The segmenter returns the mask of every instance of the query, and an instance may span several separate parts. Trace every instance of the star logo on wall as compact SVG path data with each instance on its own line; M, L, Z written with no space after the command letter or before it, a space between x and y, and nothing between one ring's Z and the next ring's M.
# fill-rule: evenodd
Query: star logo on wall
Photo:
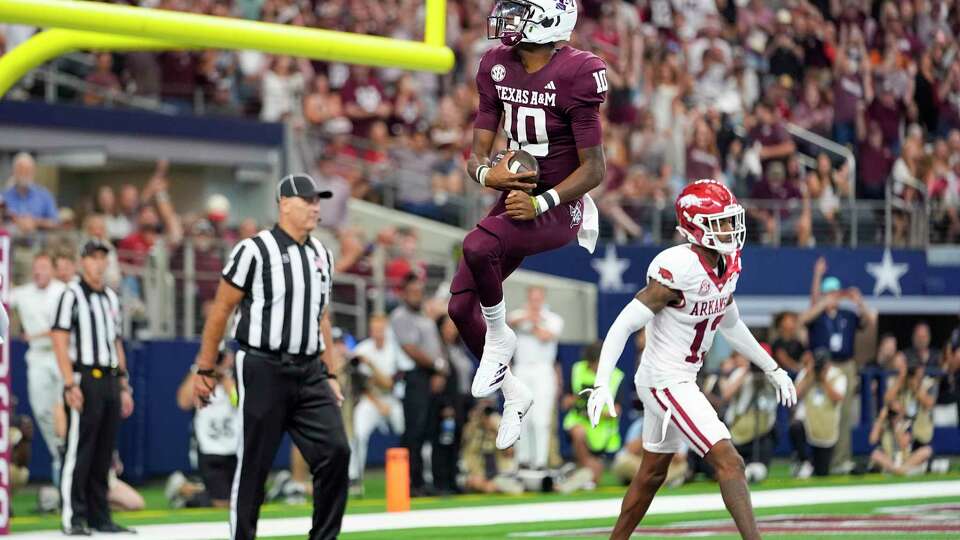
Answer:
M875 285L873 291L873 296L879 296L885 291L890 291L893 295L897 297L901 296L902 292L900 284L900 280L909 270L909 264L905 263L894 263L891 251L888 247L884 252L883 256L880 263L866 263L866 270L875 280Z
M603 258L595 258L591 260L591 266L598 273L600 277L598 286L602 292L618 292L634 286L623 282L623 273L629 268L630 264L628 259L618 257L615 245L611 244L606 244L605 251Z

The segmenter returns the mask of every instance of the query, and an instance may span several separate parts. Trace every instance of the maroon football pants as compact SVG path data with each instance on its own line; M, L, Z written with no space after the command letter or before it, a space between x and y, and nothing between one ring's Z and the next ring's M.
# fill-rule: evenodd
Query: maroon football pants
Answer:
M449 315L456 325L464 342L478 360L482 354L486 328L480 306L494 306L503 299L503 281L519 267L525 257L560 248L576 238L583 220L583 206L582 199L560 205L530 221L513 220L505 212L506 192L490 212L465 238L463 244L463 255L451 285L451 298L448 308Z

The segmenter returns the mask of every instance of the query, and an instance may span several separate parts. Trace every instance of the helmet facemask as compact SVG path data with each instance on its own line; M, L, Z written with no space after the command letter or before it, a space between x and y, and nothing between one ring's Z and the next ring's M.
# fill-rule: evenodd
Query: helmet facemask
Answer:
M702 241L704 246L715 250L723 254L730 254L734 253L743 247L745 240L745 210L738 204L733 204L726 207L723 212L702 217L707 221ZM723 221L732 220L732 229L728 231L723 230Z
M492 12L488 18L488 24L487 35L488 39L499 39L506 46L515 46L521 42L529 25L535 25L544 15L540 13L537 17L537 11L541 12L542 8L526 0L499 0L495 5Z
M677 227L684 235L691 242L716 251L722 254L731 254L742 248L745 242L745 212L742 206L738 204L730 204L721 212L709 215L699 214L695 216L686 216L690 223L702 231L699 241L693 233L681 227ZM723 222L732 219L732 229L727 231L723 230Z

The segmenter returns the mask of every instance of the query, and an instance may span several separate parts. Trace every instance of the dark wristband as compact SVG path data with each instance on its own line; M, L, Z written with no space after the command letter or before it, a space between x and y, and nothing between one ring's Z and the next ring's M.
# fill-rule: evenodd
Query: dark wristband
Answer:
M211 368L205 369L197 369L196 372L199 375L206 377L216 378L217 376L215 369Z

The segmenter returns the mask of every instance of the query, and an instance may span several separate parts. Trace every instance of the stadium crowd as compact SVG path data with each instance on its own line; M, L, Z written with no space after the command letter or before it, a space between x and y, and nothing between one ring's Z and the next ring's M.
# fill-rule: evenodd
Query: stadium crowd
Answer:
M598 199L607 224L604 232L620 241L669 239L673 226L668 203L689 178L722 177L739 197L753 199L754 241L803 245L842 243L851 238L851 219L859 223L863 240L876 241L882 233L882 203L851 212L851 200L893 202L892 244L905 245L919 217L909 209L928 208L934 242L955 242L960 236L960 66L957 58L960 8L946 0L878 1L839 0L772 2L636 0L584 0L572 45L595 52L606 60L611 88L604 111L609 176ZM472 79L481 54L496 43L485 39L489 0L449 1L447 40L459 59L453 73L442 76L310 61L249 51L97 53L87 64L70 68L89 83L85 92L61 97L96 107L121 102L123 94L150 98L178 112L243 116L292 123L317 140L318 167L344 192L446 222L464 224L464 206L470 203L463 162L478 97ZM228 1L142 0L143 6L412 39L422 36L423 2L409 0L372 1L242 0ZM7 25L0 32L0 50L10 50L34 32L30 27ZM23 91L42 93L40 84ZM813 135L796 138L797 129Z

